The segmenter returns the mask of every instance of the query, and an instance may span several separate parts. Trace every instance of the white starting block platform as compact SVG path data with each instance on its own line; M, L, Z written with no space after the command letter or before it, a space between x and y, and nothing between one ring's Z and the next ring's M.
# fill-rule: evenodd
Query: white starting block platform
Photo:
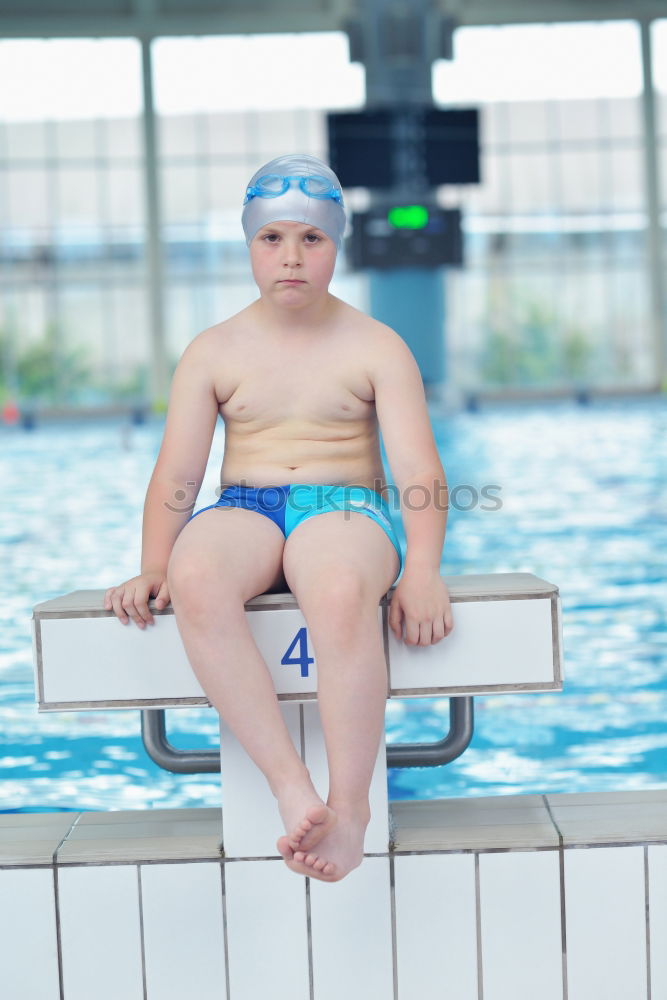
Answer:
M445 577L451 595L455 627L451 635L432 647L410 647L396 639L386 623L391 590L377 610L383 630L388 672L388 696L404 698L554 690L562 689L560 609L557 587L527 572ZM170 605L161 612L153 610L156 624L141 631L132 624L122 627L112 612L104 611L102 590L80 591L36 605L33 616L37 697L40 711L137 708L171 708L209 704L188 662ZM317 666L306 623L291 593L261 595L245 605L254 638L270 669L280 701L316 701Z
M378 621L383 631L388 675L388 697L429 697L558 690L562 688L560 606L557 587L528 573L445 577L453 603L454 631L432 647L412 647L396 640L387 623L391 590L378 606ZM40 604L34 610L36 686L40 711L136 708L157 709L210 704L190 668L171 607L155 613L156 625L140 631L133 623L123 627L111 612L103 610L103 591L80 591ZM306 622L291 594L266 594L247 602L246 611L254 638L271 671L286 724L321 796L326 800L328 767L317 703L317 665ZM223 848L226 856L262 858L276 857L277 807L264 779L225 724L221 724L221 756ZM366 834L366 854L385 853L391 840L387 782L386 745L381 742L370 791L372 819Z

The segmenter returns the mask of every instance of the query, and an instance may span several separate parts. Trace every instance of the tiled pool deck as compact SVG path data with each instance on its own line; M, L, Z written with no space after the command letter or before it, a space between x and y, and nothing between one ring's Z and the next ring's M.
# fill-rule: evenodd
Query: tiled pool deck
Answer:
M304 1000L442 1000L655 1000L667 995L667 790L584 795L541 795L392 803L393 848L385 854L368 855L360 868L339 884L327 885L292 875L276 856L251 859L222 856L220 813L214 809L108 813L14 814L0 817L0 959L6 1000L174 1000L187 996L233 1000L300 998Z

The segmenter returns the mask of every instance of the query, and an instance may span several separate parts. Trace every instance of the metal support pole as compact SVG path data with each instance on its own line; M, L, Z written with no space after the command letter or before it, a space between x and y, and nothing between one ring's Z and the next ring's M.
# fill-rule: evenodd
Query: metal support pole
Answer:
M387 748L387 762L389 767L397 768L439 766L449 763L461 755L470 744L474 729L474 709L472 696L450 698L450 730L443 739L429 744L395 744ZM145 748L152 760L165 770L181 774L204 773L220 773L220 752L199 750L195 751L179 750L169 742L166 734L165 709L142 710L142 737Z
M643 18L640 22L643 77L642 105L644 141L644 161L648 226L647 240L650 298L650 323L653 335L657 382L664 385L667 375L667 324L661 219L661 198L659 164L659 152L656 133L655 89L653 81L651 27L652 21Z
M146 751L153 761L165 770L175 773L186 774L220 772L220 755L218 751L198 750L178 750L166 738L165 709L141 710L142 724L142 738Z
M150 386L151 402L160 404L166 401L168 382L165 343L164 304L164 270L161 231L156 119L154 105L151 39L141 38L143 99L144 175L146 206L146 236L148 277L148 299L151 342L150 375Z
M444 381L446 372L445 359L445 302L446 280L443 268L420 269L416 268L403 268L384 271L374 270L369 271L370 310L373 317L393 328L408 345L416 360L425 386L437 386Z
M387 763L389 767L430 767L448 764L460 756L467 748L471 742L474 730L474 700L472 696L452 697L449 701L450 721L450 730L442 740L428 744L395 744L387 748Z

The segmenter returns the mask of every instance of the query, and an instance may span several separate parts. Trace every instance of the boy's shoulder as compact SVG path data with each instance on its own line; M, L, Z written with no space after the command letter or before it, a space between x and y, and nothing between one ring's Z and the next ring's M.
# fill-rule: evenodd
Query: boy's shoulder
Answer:
M181 357L191 359L199 359L207 356L212 352L218 353L224 348L232 345L237 334L241 332L248 325L248 321L244 314L248 311L244 310L203 330L194 336L185 349Z
M399 363L411 354L405 342L394 329L346 302L332 297L334 304L333 327L342 338L337 347L344 352L348 347L354 351L360 361L363 357L370 366ZM182 356L182 362L195 364L208 363L214 360L219 364L224 358L228 364L242 359L248 349L248 344L258 334L263 337L266 332L251 305L232 316L201 331L189 343Z
M348 329L361 332L371 345L380 344L386 346L393 344L398 346L405 343L394 329L357 308L347 303L343 303L344 308L343 319Z
M349 313L349 329L359 335L359 350L365 353L367 360L375 371L388 366L400 365L414 360L412 353L405 341L392 327L353 307L348 305Z

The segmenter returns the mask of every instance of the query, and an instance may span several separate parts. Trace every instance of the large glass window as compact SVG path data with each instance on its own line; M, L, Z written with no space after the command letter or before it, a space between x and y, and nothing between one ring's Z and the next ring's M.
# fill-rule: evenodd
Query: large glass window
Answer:
M461 386L649 385L655 377L649 308L639 32L634 22L460 28L455 35L455 60L434 65L434 94L438 105L481 107L483 174L480 186L440 189L441 202L464 208L467 267L447 274L447 336L451 378ZM25 405L92 404L146 396L151 352L144 245L145 211L140 45L132 39L0 41L0 397L19 397ZM325 111L364 106L364 68L349 62L348 41L342 32L312 34L162 38L152 44L158 131L159 187L165 270L164 292L167 351L172 365L197 331L238 311L255 296L240 225L240 206L246 181L262 160L297 149L326 157ZM658 21L653 32L662 165L667 164L667 21ZM342 260L333 291L366 309L366 277L348 272Z
M26 409L75 404L96 406L112 399L144 397L149 358L144 259L144 196L142 167L140 50L137 41L128 39L22 40L0 42L0 397L17 401Z
M656 92L656 128L660 169L661 191L661 200L663 212L663 248L664 262L667 262L667 20L654 21L652 34L653 54L654 85ZM665 341L667 352L667 331Z
M477 188L442 189L442 201L464 207L468 267L449 276L448 338L454 380L465 386L545 386L581 384L650 385L655 378L649 307L641 102L642 75L639 31L633 22L460 29L455 36L455 61L434 66L434 96L441 105L476 105L482 109L482 182Z

